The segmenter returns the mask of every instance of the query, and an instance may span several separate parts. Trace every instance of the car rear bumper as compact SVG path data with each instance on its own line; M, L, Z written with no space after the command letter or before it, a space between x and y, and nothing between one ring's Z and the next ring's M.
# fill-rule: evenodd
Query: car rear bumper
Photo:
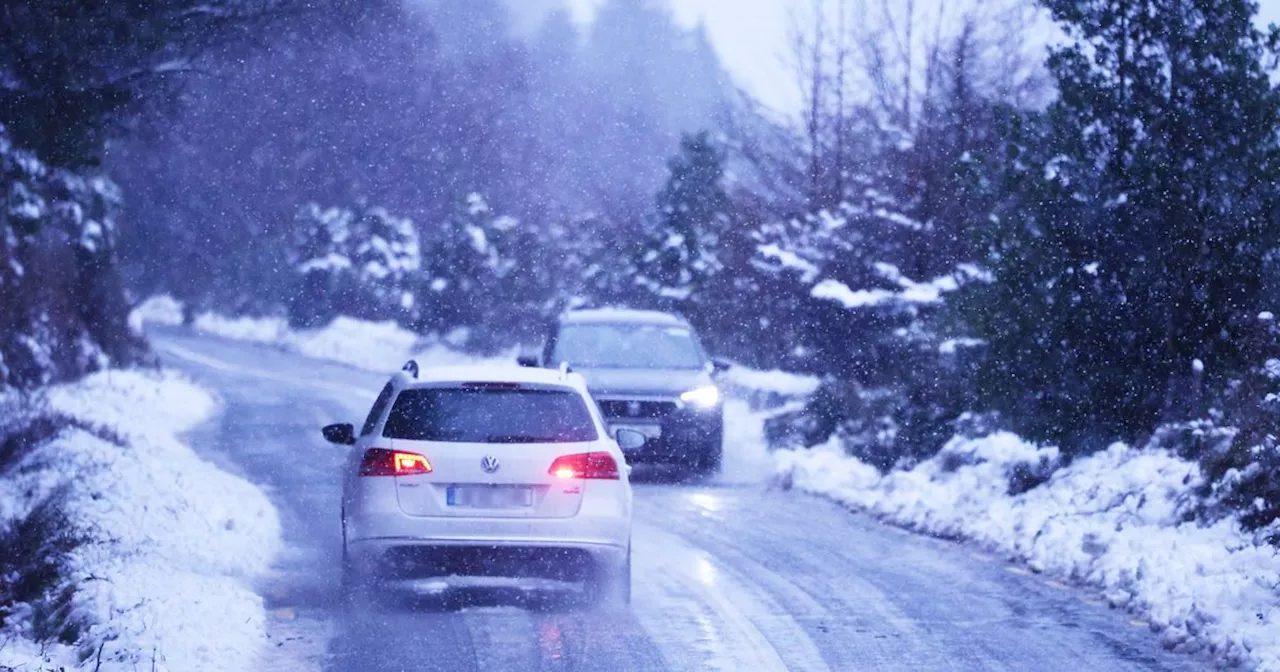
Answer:
M498 518L435 516L409 516L397 510L381 511L364 510L346 520L347 558L351 570L366 578L415 578L456 574L505 575L522 576L522 571L504 572L503 568L509 566L517 571L524 565L554 569L561 564L570 569L581 563L621 562L625 558L630 542L630 514L624 507L593 507L597 515L580 514L566 518Z
M353 572L364 580L403 580L442 576L496 576L520 578L531 577L575 581L586 579L601 566L616 566L626 561L629 545L576 540L441 538L376 538L352 542L348 548L348 561Z

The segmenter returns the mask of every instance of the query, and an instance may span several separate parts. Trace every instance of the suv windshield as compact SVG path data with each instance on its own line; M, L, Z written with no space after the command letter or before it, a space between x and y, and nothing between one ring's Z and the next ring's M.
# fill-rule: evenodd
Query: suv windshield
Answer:
M391 409L383 434L386 438L446 442L491 443L553 443L594 441L598 437L592 417L580 395L572 391L522 388L421 388L402 391Z
M684 327L646 324L603 323L599 324L573 324L563 326L557 337L552 362L564 362L583 368L636 368L697 369L703 366L703 356L690 330Z

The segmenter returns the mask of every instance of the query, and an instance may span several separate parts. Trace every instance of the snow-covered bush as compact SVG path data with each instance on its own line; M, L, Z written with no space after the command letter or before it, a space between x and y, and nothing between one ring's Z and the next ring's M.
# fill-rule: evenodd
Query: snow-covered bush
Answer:
M1212 420L1177 425L1173 429L1179 431L1177 447L1183 456L1198 460L1207 478L1201 493L1204 498L1202 510L1210 520L1226 516L1235 516L1248 528L1261 531L1280 545L1280 358L1268 358L1234 385L1225 410ZM1156 437L1164 439L1172 429L1163 427ZM1274 326L1267 324L1271 339L1277 336Z
M1263 313L1249 324L1239 325L1242 346L1259 364L1229 381L1227 389L1202 418L1163 423L1153 433L1146 447L1176 453L1180 458L1197 462L1205 477L1190 511L1207 523L1215 523L1224 518L1230 518L1280 545L1280 331L1270 313Z
M1268 435L1262 442L1237 448L1226 455L1224 460L1214 462L1211 466L1222 471L1211 484L1206 503L1212 509L1235 512L1243 524L1252 529L1262 530L1273 544L1280 545L1280 448L1274 435Z
M832 378L825 379L802 407L770 417L765 422L765 436L772 449L811 447L831 442L849 455L884 472L897 468L909 468L943 450L951 437L978 439L994 433L1002 427L998 418L987 415L955 412L963 406L959 385L947 385L941 382L931 386L920 380L904 376L904 385L869 387ZM1028 487L1053 471L1051 465L1027 465L1010 476L1010 490Z
M971 264L922 263L915 251L932 235L930 225L909 217L910 206L871 186L872 179L831 207L762 224L754 230L749 276L738 279L771 298L767 306L742 306L729 324L752 324L750 345L758 358L829 378L803 409L771 419L766 435L778 445L818 445L835 435L848 452L881 469L914 462L933 454L956 430L952 423L964 412L971 410L969 390L980 341L951 337L947 301L961 286L990 281L988 274Z
M932 455L957 429L954 423L969 407L966 393L972 376L971 347L960 348L937 333L937 314L947 291L978 278L976 271L965 268L927 283L913 283L888 263L874 263L859 290L834 279L818 280L821 261L805 261L816 270L811 274L793 272L808 254L779 255L780 248L766 250L776 259L787 259L790 283L810 290L797 301L797 312L806 317L788 325L805 353L788 358L809 368L819 367L829 376L803 409L772 419L766 433L771 439L785 444L815 446L836 435L850 454L881 469L910 464Z
M418 234L411 220L394 216L384 209L361 204L353 208L327 208L311 203L301 208L296 218L297 230L291 257L297 277L296 288L289 301L290 322L295 326L314 327L327 323L340 314L374 320L398 318L404 320L415 306L414 285L422 263Z
M1091 586L1110 604L1146 621L1165 646L1190 652L1202 651L1227 666L1263 670L1280 669L1280 642L1275 635L1280 624L1276 581L1280 574L1280 554L1229 518L1208 524L1191 518L1189 508L1205 478L1197 464L1164 450L1116 443L1057 468L1044 483L1021 492L1009 488L1011 476L1034 465L1052 466L1061 458L1058 449L1040 446L1005 431L977 439L956 437L936 456L909 469L884 473L847 455L836 445L776 453L778 484L819 494L897 524L931 535L964 539L1008 559L1024 562L1034 572Z
M71 590L68 584L67 567L71 553L87 541L86 535L70 518L66 508L67 489L54 488L29 505L27 513L11 521L5 519L14 514L9 503L0 503L0 631L9 626L11 621L28 621L33 639L73 643L85 625L72 618L69 612ZM4 403L0 403L0 476L64 432L74 430L85 431L117 448L123 447L122 439L107 430L94 427L78 419L49 409L42 399L13 396Z
M0 669L74 669L183 671L251 669L265 641L263 601L250 586L268 570L280 545L279 516L264 493L246 480L221 471L175 438L210 417L217 404L207 392L175 374L113 370L46 390L42 401L26 403L14 393L0 400L0 465L0 643Z

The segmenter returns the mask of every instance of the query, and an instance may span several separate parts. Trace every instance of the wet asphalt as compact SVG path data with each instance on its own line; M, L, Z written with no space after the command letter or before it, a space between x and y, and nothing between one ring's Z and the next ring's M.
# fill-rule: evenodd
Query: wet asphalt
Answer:
M1079 670L1206 670L1204 660L1163 650L1149 628L1108 607L1095 593L1046 579L968 546L906 533L812 496L779 490L769 484L767 458L759 446L726 444L725 471L718 477L687 480L677 473L642 469L635 472L634 595L630 609L584 604L574 586L458 585L435 582L398 587L371 609L350 610L339 598L339 471L345 449L325 443L318 430L324 422L361 420L385 377L264 347L160 328L150 333L162 360L218 393L222 413L186 437L202 456L264 487L281 513L287 549L260 590L269 609L272 647L261 668L274 671L321 670L325 672L605 670Z

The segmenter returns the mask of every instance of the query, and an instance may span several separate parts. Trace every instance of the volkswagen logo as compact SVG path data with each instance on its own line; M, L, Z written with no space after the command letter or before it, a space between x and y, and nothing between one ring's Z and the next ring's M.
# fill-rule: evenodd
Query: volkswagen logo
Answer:
M481 467L484 472L489 473L494 473L500 468L500 462L495 456L487 455L481 459Z
M638 417L641 415L642 407L640 401L629 401L627 404L627 411L630 417Z

